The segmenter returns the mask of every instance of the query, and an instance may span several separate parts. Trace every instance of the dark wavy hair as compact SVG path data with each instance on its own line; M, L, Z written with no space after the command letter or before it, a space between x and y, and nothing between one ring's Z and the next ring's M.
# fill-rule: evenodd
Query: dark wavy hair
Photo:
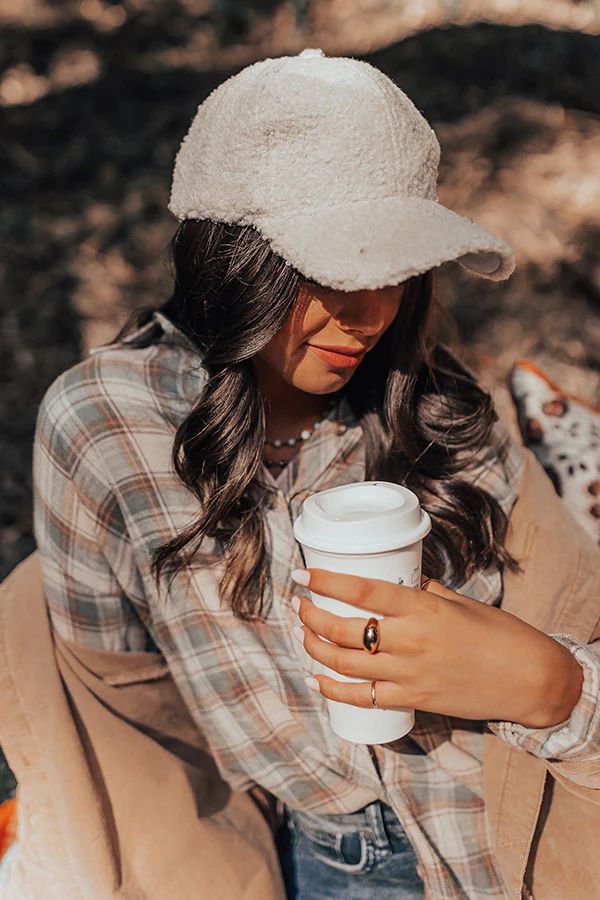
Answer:
M251 360L277 333L291 312L303 282L311 281L274 252L255 228L203 220L182 221L169 245L174 284L171 296L159 309L194 342L208 377L202 394L176 432L171 457L179 478L198 497L200 514L183 532L153 551L152 570L157 582L165 565L175 572L194 557L205 535L218 540L226 561L219 589L221 604L230 607L239 619L263 618L270 579L261 499L269 492L261 477L266 419ZM490 395L481 388L473 374L442 344L428 336L435 302L435 274L431 271L408 280L397 316L343 389L362 427L365 441L365 479L400 482L415 492L432 519L432 531L424 543L423 566L429 577L441 578L448 564L456 584L489 565L519 567L504 547L507 519L496 498L468 479L490 437L497 416ZM135 309L111 343L150 320L154 307L146 306ZM138 345L152 343L160 331L145 336Z

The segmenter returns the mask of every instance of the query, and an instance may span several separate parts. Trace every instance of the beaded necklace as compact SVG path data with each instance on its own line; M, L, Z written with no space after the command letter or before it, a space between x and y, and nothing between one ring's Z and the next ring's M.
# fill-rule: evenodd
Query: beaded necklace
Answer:
M298 436L285 439L265 439L264 443L277 448L284 446L294 447L298 443L303 442L309 439L313 433L328 416L335 405L338 399L334 396L330 401L324 413L320 419L314 422L310 428L302 430ZM266 467L283 467L287 465L290 460L272 460L264 459Z

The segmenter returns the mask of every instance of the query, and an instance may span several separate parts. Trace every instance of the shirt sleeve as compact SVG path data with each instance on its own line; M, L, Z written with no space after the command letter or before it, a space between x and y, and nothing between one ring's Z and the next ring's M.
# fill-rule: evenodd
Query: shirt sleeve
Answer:
M211 719L211 742L225 754L261 753L247 734L247 726L266 737L272 727L257 697L264 684L257 676L257 657L263 659L253 631L221 602L219 587L227 565L216 539L205 534L195 547L193 557L173 572L168 564L156 578L152 566L155 550L192 527L201 512L200 500L178 477L171 457L178 423L189 413L189 403L180 397L180 387L157 346L135 350L135 358L109 349L93 356L61 378L44 401L40 419L38 471L41 499L51 500L51 512L40 511L40 534L47 575L46 581L61 612L62 627L73 640L94 641L94 646L107 646L121 634L124 624L119 602L122 587L158 651L162 653L197 726L204 727L206 709L220 709L220 716ZM78 497L81 518L73 523L66 521L74 495ZM62 509L58 536L53 536L53 508ZM238 772L235 786L242 790L249 784L248 776ZM275 669L275 663L265 652L265 665ZM282 703L269 686L271 703ZM56 564L49 561L58 547L61 551ZM243 700L254 710L244 713ZM61 496L68 489L68 502Z
M38 408L33 447L33 508L34 534L41 564L44 590L52 625L62 637L101 650L154 650L153 641L144 624L148 612L143 589L120 509L98 449L98 438L118 439L120 425L115 418L106 414L106 400L92 374L90 361L85 360L58 376L46 391ZM96 426L104 409L104 426L101 432Z
M540 758L555 761L579 759L584 760L600 758L600 640L590 644L582 644L565 634L552 634L551 637L559 642L571 652L582 668L584 677L581 695L567 720L554 726L538 729L525 727L518 724L504 721L491 721L487 723L489 730L509 745L522 749Z

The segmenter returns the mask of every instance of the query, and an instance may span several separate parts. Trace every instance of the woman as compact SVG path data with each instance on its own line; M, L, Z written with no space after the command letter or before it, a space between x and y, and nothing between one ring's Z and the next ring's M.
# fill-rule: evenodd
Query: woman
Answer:
M97 348L53 382L40 405L34 449L35 529L53 628L67 639L110 650L161 650L225 780L242 791L259 784L283 801L288 815L280 852L289 897L422 897L425 884L433 897L503 897L504 890L487 831L481 776L482 719L502 719L507 742L525 728L530 753L568 753L583 743L563 724L577 706L576 723L583 729L590 699L583 686L583 667L592 672L597 658L565 636L548 637L495 608L502 596L502 573L519 565L503 544L517 494L523 456L498 423L490 398L452 354L430 336L435 266L454 258L478 274L497 279L509 276L515 262L508 245L436 202L439 149L434 133L406 96L379 71L363 62L305 50L298 56L256 63L226 81L202 103L177 156L169 208L181 222L173 241L174 291L160 310L142 309L111 344ZM303 601L300 610L306 628L329 634L340 646L328 648L306 629L303 648L292 633L297 621L291 572L304 566L291 526L306 495L339 484L376 478L401 482L416 492L434 524L424 548L424 569L436 582L410 595L420 611L404 636L407 594L401 589L312 570L312 586L385 612L381 651L359 659L360 623L350 622L343 631ZM313 656L376 680L380 705L414 703L420 709L417 727L398 746L372 747L344 742L330 730L321 697L304 681ZM320 677L320 691L362 705L365 688L351 693ZM408 666L406 641L429 648ZM455 767L437 752L444 741L454 748ZM546 694L548 666L559 675L556 688ZM528 662L506 669L503 655ZM449 717L464 719L458 732Z

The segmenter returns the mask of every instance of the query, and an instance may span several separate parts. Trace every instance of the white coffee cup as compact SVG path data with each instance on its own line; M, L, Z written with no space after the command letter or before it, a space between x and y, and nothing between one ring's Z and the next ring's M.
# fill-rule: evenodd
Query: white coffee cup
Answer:
M420 506L417 496L407 488L391 482L379 481L365 481L340 486L314 494L304 501L300 515L293 522L294 535L301 545L307 566L384 580L419 588L421 577L422 541L431 529L430 517ZM384 743L404 737L414 726L414 710L365 708L327 699L331 727L337 735L352 742L369 744ZM380 612L366 610L333 598L321 596L311 591L312 600L318 607L344 617L383 618ZM346 682L361 682L365 680L344 676L318 663L318 672Z

